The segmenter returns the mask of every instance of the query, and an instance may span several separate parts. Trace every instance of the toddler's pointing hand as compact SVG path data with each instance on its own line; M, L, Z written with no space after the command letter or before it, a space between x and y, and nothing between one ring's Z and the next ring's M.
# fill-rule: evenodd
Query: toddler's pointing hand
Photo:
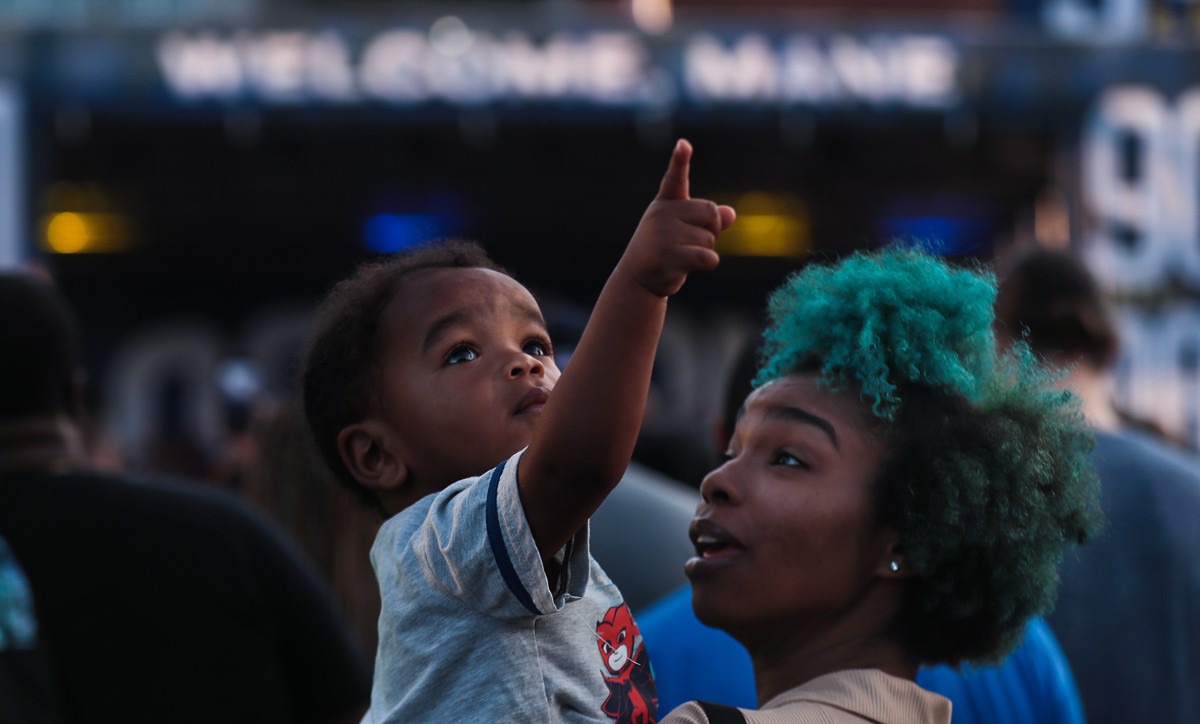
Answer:
M733 209L707 200L690 198L689 177L692 146L684 139L677 142L657 195L646 211L617 268L654 294L660 296L671 296L681 288L689 272L713 270L720 261L714 249L717 236L734 222L736 215Z

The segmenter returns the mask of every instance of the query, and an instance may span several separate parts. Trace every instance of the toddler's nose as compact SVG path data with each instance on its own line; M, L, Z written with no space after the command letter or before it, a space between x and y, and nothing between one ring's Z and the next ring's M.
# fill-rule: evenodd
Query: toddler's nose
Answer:
M527 374L538 376L544 375L545 371L544 365L538 357L521 352L513 363L509 373L511 378L515 378Z

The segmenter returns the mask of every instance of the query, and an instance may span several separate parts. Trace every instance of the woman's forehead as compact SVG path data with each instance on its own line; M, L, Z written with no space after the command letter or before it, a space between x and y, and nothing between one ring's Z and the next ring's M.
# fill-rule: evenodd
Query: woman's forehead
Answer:
M760 417L767 415L772 409L797 409L826 421L836 430L843 429L848 431L865 432L868 428L869 410L858 396L848 391L831 389L822 382L817 374L796 373L772 380L753 391L744 403L740 418L750 414Z

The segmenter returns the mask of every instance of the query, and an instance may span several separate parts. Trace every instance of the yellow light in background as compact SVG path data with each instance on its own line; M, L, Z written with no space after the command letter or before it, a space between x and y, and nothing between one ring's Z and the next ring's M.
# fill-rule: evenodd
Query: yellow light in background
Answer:
M53 215L47 225L46 234L46 241L49 249L57 253L68 254L77 253L85 249L88 243L89 231L81 215L69 212L64 212Z
M123 252L132 248L138 240L134 238L137 227L135 220L121 211L126 206L108 189L97 184L57 181L48 186L43 193L43 206L42 227L44 234L40 241L42 248L49 252L59 254L85 254Z
M49 251L60 254L103 253L123 251L128 247L127 224L123 216L107 213L60 212L46 215L44 247Z
M740 197L734 204L738 216L736 223L718 238L717 253L733 256L789 257L803 256L812 248L809 214L801 201L792 195L762 192L749 192Z

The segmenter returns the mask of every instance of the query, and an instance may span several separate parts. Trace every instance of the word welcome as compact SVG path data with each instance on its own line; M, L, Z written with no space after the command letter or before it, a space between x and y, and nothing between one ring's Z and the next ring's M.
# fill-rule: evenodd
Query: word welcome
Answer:
M389 104L521 102L577 102L605 105L657 105L678 103L858 104L937 109L952 105L957 99L958 50L946 39L931 35L880 34L868 37L837 35L822 39L800 34L777 39L753 32L729 39L701 33L688 38L679 46L650 46L645 36L625 31L559 32L537 40L524 30L498 33L471 30L460 24L453 34L403 29L384 30L356 46L335 31L169 32L157 42L157 62L169 93L183 101L252 99L271 104L384 102Z

